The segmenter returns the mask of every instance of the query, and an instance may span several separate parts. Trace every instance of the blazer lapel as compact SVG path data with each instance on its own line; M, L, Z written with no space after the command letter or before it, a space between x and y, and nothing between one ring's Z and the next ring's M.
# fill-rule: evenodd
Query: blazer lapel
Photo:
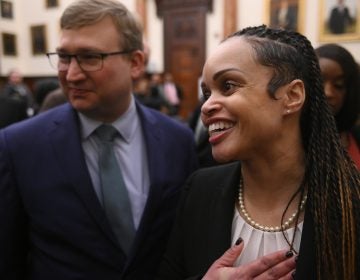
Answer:
M230 173L222 174L221 182L219 182L217 190L213 193L213 197L210 205L212 205L211 210L208 217L210 226L209 225L208 245L210 243L208 255L211 256L220 256L231 247L231 235L232 223L234 212L234 207L238 189L237 186L239 181L240 167L240 163L235 163Z
M80 199L84 204L90 214L106 235L116 246L120 248L106 218L105 213L97 197L93 187L86 163L81 143L81 139L79 129L79 121L76 112L68 105L64 110L63 109L55 120L54 118L54 127L50 134L50 139L53 145L57 159L64 173L65 180L72 184Z
M310 205L310 201L308 199L308 204L306 208L304 220L303 230L302 234L299 254L296 269L295 279L305 279L309 280L316 279L316 261L315 257L316 253L315 251L314 232L314 224L312 216L310 210L311 209Z

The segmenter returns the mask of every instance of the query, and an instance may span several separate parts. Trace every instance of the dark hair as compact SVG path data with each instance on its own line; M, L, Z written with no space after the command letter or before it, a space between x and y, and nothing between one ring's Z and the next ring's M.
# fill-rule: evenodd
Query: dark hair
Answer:
M228 38L239 36L243 38L254 48L255 58L260 64L273 68L274 73L268 84L268 93L274 98L277 89L295 79L299 79L303 81L305 87L306 99L301 114L300 124L306 164L304 177L301 192L307 192L308 197L306 211L309 211L315 226L314 230L317 272L317 279L359 279L359 237L360 233L357 222L360 214L360 194L359 190L360 182L359 173L340 143L334 118L327 103L317 57L309 40L304 36L294 31L268 28L264 25L255 27L249 27L232 34Z
M339 131L348 131L352 129L356 122L359 116L360 108L360 78L359 67L357 63L351 54L351 53L341 46L336 44L325 44L314 50L319 58L327 58L337 62L340 66L344 74L344 78L345 82L346 92L343 105L339 112L335 116L336 123Z
M46 96L52 91L58 88L59 88L59 83L57 78L42 78L44 79L39 79L39 80L35 82L34 87L35 100L38 106L41 106Z

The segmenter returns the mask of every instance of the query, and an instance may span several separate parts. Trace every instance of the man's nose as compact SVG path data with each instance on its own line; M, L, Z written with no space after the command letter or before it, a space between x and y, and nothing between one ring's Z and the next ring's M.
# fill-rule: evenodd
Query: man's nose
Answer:
M70 60L68 67L67 73L66 77L68 81L71 81L81 79L85 76L84 72L81 68L79 64L79 63L75 57L71 57Z

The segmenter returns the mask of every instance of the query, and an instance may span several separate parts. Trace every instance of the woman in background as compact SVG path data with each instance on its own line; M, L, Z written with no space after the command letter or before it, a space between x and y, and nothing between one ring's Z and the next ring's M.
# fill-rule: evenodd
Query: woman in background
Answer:
M340 45L334 44L326 44L319 47L315 50L318 57L322 76L324 83L325 95L335 117L337 127L340 134L341 142L346 149L353 160L356 164L358 169L360 169L360 142L359 127L356 126L356 123L359 118L360 108L360 74L358 65L350 52Z

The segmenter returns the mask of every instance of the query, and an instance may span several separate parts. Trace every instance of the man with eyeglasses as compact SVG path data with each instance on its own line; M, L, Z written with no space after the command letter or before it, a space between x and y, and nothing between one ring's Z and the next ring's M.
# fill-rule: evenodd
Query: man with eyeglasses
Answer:
M79 0L67 7L61 18L61 37L55 52L47 54L51 64L57 70L61 87L70 102L0 131L0 279L6 280L15 279L58 280L82 279L87 280L154 279L158 264L163 253L175 213L175 209L181 188L186 178L197 166L192 132L182 124L137 103L132 95L132 81L142 74L144 63L141 29L135 19L122 4L115 0ZM114 221L129 213L127 221L132 228L122 235ZM118 165L116 170L100 161L107 152L112 155L112 165ZM103 140L101 132L104 127L114 132L111 138ZM127 195L119 196L118 184Z

